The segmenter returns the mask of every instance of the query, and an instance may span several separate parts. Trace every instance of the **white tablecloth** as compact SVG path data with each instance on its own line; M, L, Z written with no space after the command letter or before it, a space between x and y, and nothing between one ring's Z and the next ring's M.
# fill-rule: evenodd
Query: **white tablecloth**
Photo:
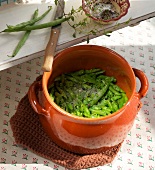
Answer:
M89 170L155 170L155 18L143 22L139 25L134 27L127 27L112 33L111 37L101 36L90 41L90 44L94 44L108 47L114 50L120 54L129 62L132 67L137 68L145 72L149 81L149 90L147 96L142 99L143 106L136 118L135 123L124 142L118 154L112 163L105 166L90 168ZM15 112L19 101L26 94L31 83L35 80L38 75L42 74L41 68L43 57L41 56L38 58L0 72L0 163L0 170L47 170L65 170L65 168L60 166L33 153L25 148L16 145L12 133L9 122L10 119Z

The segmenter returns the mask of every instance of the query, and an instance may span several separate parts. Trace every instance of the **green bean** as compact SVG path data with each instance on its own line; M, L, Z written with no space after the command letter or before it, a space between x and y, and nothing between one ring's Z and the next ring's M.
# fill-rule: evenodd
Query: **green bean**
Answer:
M84 117L88 117L89 119L90 115L90 112L86 105L82 104L83 109L83 113Z
M119 109L117 104L114 100L112 103L112 111L115 112Z
M92 110L101 110L101 109L100 105L94 105L90 108L90 112Z
M122 97L124 98L124 102L125 104L128 100L128 98L126 94L124 93L122 93Z
M50 94L49 94L52 100L54 101L55 97L51 92Z
M66 104L64 98L61 96L59 103L60 107L66 108Z
M25 22L23 22L14 26L10 25L7 25L8 29L13 30L15 29L16 30L23 28L29 25L32 25L42 19L51 11L52 7L52 6L47 7L50 8L48 10L43 13L40 17L36 17L29 21Z
M120 93L119 92L115 90L112 86L109 86L109 90L116 95L118 95L119 97Z
M123 96L119 95L117 95L112 97L111 96L111 101L115 101L121 98Z
M91 77L93 76L91 76L88 74L89 75L85 74L81 76L80 79L82 82L87 83L95 83L96 82L94 78Z
M73 98L71 97L69 92L64 88L64 91L67 97L67 100L65 97L66 102L72 102L73 100Z
M109 82L116 82L116 79L114 77L104 76L106 75L101 75L96 78L101 79L102 79Z
M106 96L104 96L100 99L102 100L106 99L111 98L115 95L108 89L108 90L105 95ZM103 98L104 99L102 99L102 98Z
M106 83L103 79L103 82L99 80L94 78L96 80L94 84L93 85L95 89L102 89L105 85Z
M80 107L81 103L77 100L73 100L73 104L72 102L74 111L80 111Z
M78 83L79 81L74 77L66 75L67 80L71 80L70 81Z
M56 88L61 95L65 98L67 99L67 97L64 91L65 90L63 90L59 87L57 83L56 84Z
M97 75L103 74L105 71L104 70L101 70L93 73L93 75L97 76ZM92 73L91 74L92 74Z
M61 84L63 85L65 81L65 75L63 73L60 77Z
M0 33L5 32L16 32L25 31L36 30L45 28L52 27L56 26L70 19L70 17L66 17L66 18L57 19L51 22L49 22L41 24L31 26L27 26L23 28L17 29L6 29L0 32Z
M83 117L83 114L79 111L77 110L72 113L75 115L81 117Z
M82 88L87 89L91 89L91 86L85 83L83 85L82 83Z
M32 31L26 31L19 42L18 43L15 49L14 50L12 55L8 57L15 57L19 51L25 43L29 36L31 32ZM33 15L33 19L37 18L38 14L38 9L36 10L35 11Z
M114 89L119 92L124 93L125 93L120 87L115 84L112 83L110 84L113 88Z
M107 101L108 100L104 99L100 101L101 102L97 104L99 105L103 105L106 106L107 105Z
M111 112L111 110L107 108L103 109L105 110L91 110L92 114L95 115L105 116Z
M56 98L55 96L56 104L60 105L59 104L61 99L61 95L57 92L55 92L55 94Z
M67 103L68 110L71 112L73 111L73 107L71 103Z
M96 94L94 93L92 93L90 97L93 98L94 98Z
M65 80L64 85L66 85L67 87L71 87L75 84L71 81Z
M94 69L85 70L86 75L87 74L94 73L102 70L98 68L94 68ZM104 70L101 71L106 72Z
M117 100L119 107L119 109L123 107L126 103L128 100L128 99L125 93L122 93L122 98L121 98Z
M70 73L70 75L75 76L79 75L77 76L82 75L86 72L84 70L81 70L77 71Z
M91 106L95 105L99 100L106 92L109 86L108 82L104 87L105 88L103 88L100 90L99 91L97 94L89 104Z
M70 77L70 80L78 82L79 83L83 82L84 83L95 83L95 80L91 75L87 74L80 75L80 78L79 75L72 74L72 77ZM75 79L76 80L74 80L74 79Z
M117 100L119 108L119 109L123 107L124 103L124 98L123 97Z
M100 102L97 106L102 109L105 107L108 107L111 111L113 107L112 108L112 103L108 100L102 100L101 103Z
M75 95L72 90L68 88L69 89L65 89L68 93L69 94L68 97L72 99L76 98L75 97Z
M108 99L107 101L107 106L108 106L111 111L112 109L112 105L110 101Z
M64 99L63 96L60 100L60 107L62 107L65 111L67 107L67 104Z

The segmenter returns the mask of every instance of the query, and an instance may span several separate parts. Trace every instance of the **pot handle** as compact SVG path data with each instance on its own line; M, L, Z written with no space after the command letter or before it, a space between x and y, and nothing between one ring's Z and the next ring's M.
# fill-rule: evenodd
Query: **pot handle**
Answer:
M149 84L148 80L145 74L140 70L133 68L134 73L137 78L139 78L140 82L141 82L141 86L137 94L139 98L139 99L143 98L146 94L148 90Z
M49 115L47 111L41 106L38 100L36 93L38 91L42 91L42 85L41 81L36 81L33 83L32 84L29 89L28 94L29 101L32 107L36 113L46 115L44 116L48 116Z

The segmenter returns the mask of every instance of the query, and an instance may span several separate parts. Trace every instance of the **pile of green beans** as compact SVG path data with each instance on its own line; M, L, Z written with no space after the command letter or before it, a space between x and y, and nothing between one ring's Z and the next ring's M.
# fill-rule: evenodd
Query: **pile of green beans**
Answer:
M70 114L82 117L89 118L97 118L109 115L115 112L125 105L125 104L128 100L126 93L120 87L116 85L116 81L118 81L113 77L108 76L104 75L105 71L98 68L92 68L94 69L86 70L80 70L75 72L63 74L57 77L48 89L49 94L52 100L60 107Z

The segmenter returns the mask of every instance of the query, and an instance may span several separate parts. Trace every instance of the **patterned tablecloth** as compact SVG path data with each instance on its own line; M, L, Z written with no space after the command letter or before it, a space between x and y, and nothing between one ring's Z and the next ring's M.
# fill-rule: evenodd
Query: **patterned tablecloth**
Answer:
M154 170L155 168L155 18L143 22L137 26L133 27L127 27L112 33L110 37L103 36L94 39L90 41L90 44L96 44L101 46L105 46L112 49L120 54L129 62L132 67L137 68L145 72L148 78L150 84L147 96L142 99L143 106L136 118L135 123L124 142L118 154L112 163L102 167L93 167L89 169L91 170ZM10 126L9 121L12 116L15 112L19 101L26 94L31 83L42 73L41 68L43 57L41 56L38 58L0 72L0 143L0 170L53 170L63 170L64 168L31 152L26 148L22 148L15 143Z

